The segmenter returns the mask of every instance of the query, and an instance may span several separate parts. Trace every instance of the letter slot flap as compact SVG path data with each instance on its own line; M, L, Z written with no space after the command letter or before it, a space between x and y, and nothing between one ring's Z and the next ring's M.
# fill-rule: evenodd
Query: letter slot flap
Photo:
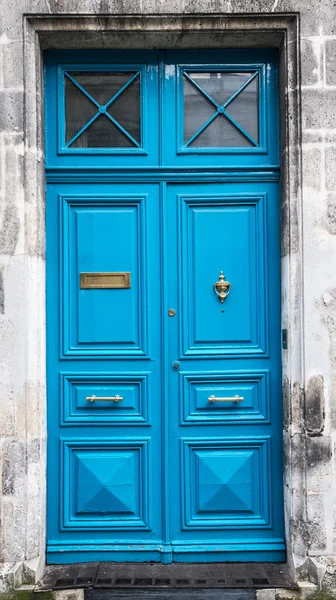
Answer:
M80 289L126 289L131 287L131 272L86 272L84 273L80 273Z

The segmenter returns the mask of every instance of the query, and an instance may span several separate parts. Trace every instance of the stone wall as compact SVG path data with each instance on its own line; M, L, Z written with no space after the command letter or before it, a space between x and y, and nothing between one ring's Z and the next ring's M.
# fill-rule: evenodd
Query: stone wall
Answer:
M289 559L299 577L311 577L322 578L325 586L336 587L336 477L334 465L336 430L336 54L336 0L28 0L2 0L0 15L0 387L1 482L0 515L1 519L0 550L4 587L13 582L15 573L25 580L31 574L38 577L44 564L45 534L45 347L43 143L39 77L41 73L39 42L71 46L71 38L61 33L56 41L52 19L40 35L25 16L66 16L71 30L69 15L99 16L87 25L78 18L78 45L102 46L109 28L108 15L197 15L222 16L222 32L231 28L229 16L243 17L249 15L247 28L257 30L259 19L277 15L293 21L293 37L287 37L282 61L288 61L289 80L283 77L282 107L287 116L283 145L283 234L283 323L289 330L289 350L284 352L284 414L286 518ZM295 97L298 122L287 109ZM291 60L292 44L298 49L299 61ZM30 101L31 82L35 82L35 104ZM85 27L90 27L90 36L82 34Z

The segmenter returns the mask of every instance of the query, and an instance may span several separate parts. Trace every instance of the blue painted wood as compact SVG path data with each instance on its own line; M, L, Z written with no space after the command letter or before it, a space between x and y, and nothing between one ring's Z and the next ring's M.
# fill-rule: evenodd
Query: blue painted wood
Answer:
M216 50L198 51L175 51L167 52L164 57L165 81L165 91L163 99L166 118L162 122L162 137L165 141L163 148L163 164L176 167L181 166L213 167L217 166L243 169L244 168L274 166L279 165L279 128L278 105L277 52L269 49L265 50L252 51L242 49L221 51ZM190 142L184 145L183 136L184 108L183 103L183 77L194 72L207 73L213 71L247 73L252 71L258 75L259 107L259 133L260 143L256 145L252 139L252 147L236 148L232 147L214 148L191 147ZM233 122L232 118L227 113L226 118ZM235 122L235 126L242 131L240 125ZM217 104L212 97L210 101ZM214 114L218 107L214 106Z
M48 518L48 562L61 563L103 560L181 562L280 561L285 559L282 484L282 411L281 404L279 151L275 53L265 50L254 53L244 51L202 52L48 53L46 59L47 221ZM180 73L196 70L258 71L260 94L258 145L247 148L193 148L181 138L183 111ZM78 149L65 144L64 74L79 71L138 71L141 82L142 148ZM130 289L80 289L80 272L131 271ZM230 294L222 305L212 288L222 269L231 285ZM244 396L244 402L210 403L209 396ZM122 402L86 400L93 395L98 397L123 396ZM174 317L167 316L170 308L177 310Z
M56 166L63 168L71 167L84 168L97 168L106 167L111 168L157 166L159 153L157 139L153 132L158 130L159 125L158 100L158 81L157 54L153 52L139 52L125 51L112 53L97 51L84 51L79 54L67 51L45 53L45 72L46 92L45 96L46 116L45 126L46 136L46 159L47 167ZM65 79L77 72L90 73L115 73L122 72L137 73L140 80L140 108L141 144L130 148L75 148L65 142ZM97 111L99 105L95 100Z
M48 240L47 296L48 308L48 425L48 549L52 555L54 547L62 546L65 552L75 544L78 550L78 559L85 560L85 545L124 547L129 553L133 543L140 551L139 557L152 556L151 545L160 546L162 538L161 479L161 409L160 398L161 380L159 367L161 348L159 334L161 322L157 306L160 257L158 184L59 184L49 184L47 204ZM131 271L131 285L129 289L80 289L80 272ZM86 398L94 395L99 397L120 395L125 399L121 402L88 402Z
M212 557L206 552L219 543L217 560L231 560L240 542L251 549L257 537L262 548L265 542L271 552L275 552L283 535L282 506L282 436L280 316L279 204L277 184L267 182L244 184L179 183L167 186L167 205L166 236L169 241L170 255L167 267L167 305L176 307L176 318L168 321L169 341L168 365L176 359L182 364L178 373L169 367L168 398L182 398L182 405L173 401L169 408L170 465L171 481L179 473L175 485L170 487L170 500L175 509L170 515L175 560L181 550L181 560L188 560L186 546L197 560L216 560L216 552ZM214 293L213 285L222 269L231 285L231 292L222 305ZM243 403L209 403L208 398L213 394L219 397L241 395L245 398ZM244 383L251 375L252 368L255 376L254 393ZM255 560L267 560L265 551ZM199 550L192 549L195 544L199 545ZM233 375L234 382L228 384Z

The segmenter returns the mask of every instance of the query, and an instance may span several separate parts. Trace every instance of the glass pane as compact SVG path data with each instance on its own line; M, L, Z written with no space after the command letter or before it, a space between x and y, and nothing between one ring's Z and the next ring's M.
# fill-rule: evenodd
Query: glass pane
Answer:
M238 90L253 76L254 72L242 73L212 72L197 73L187 73L197 83L201 90L198 89L184 77L184 143L187 144L194 134L205 125L208 119L216 113L216 102L221 107L238 92L237 96L232 100L224 110L236 121L240 128L250 135L255 142L259 143L258 94L258 75L242 90ZM254 147L253 143L221 113L187 146L191 147ZM211 99L203 94L203 89Z
M104 105L116 94L135 73L105 73L101 72L91 73L81 73L71 72L70 74L99 104Z
M73 148L112 148L116 147L135 148L134 144L104 115L100 115L75 141L70 147Z
M259 143L259 127L258 94L258 75L245 87L227 107L226 112L251 136L253 140Z
M235 126L230 123L226 117L220 114L216 117L188 147L212 147L216 148L223 147L255 147Z
M97 109L93 103L67 78L65 78L66 108L66 143L68 144L73 138L86 124L96 113Z
M66 142L69 143L73 138L90 120L98 112L99 107L78 88L65 75ZM140 144L140 77L138 76L108 107L109 114ZM136 73L83 73L71 72L70 74L99 105L104 107ZM102 147L136 147L105 115L100 115L87 130L82 133L69 147L73 148Z
M108 109L108 111L113 118L117 120L120 125L140 144L140 80L138 76L123 93L112 103Z
M187 143L190 138L206 123L208 119L216 113L216 107L210 102L186 79L184 79L184 143Z
M228 100L233 96L243 84L247 82L249 78L253 75L253 72L243 73L215 72L206 72L202 73L188 73L191 78L220 105L224 104Z

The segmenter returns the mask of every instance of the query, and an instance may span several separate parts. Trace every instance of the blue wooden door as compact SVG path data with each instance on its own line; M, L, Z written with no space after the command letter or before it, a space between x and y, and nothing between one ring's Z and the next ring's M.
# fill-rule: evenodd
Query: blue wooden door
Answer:
M50 53L46 56L47 263L48 481L48 562L53 563L92 561L159 561L163 562L280 561L285 559L282 488L282 413L281 402L279 176L276 54L262 50L253 55L242 51L164 52Z

